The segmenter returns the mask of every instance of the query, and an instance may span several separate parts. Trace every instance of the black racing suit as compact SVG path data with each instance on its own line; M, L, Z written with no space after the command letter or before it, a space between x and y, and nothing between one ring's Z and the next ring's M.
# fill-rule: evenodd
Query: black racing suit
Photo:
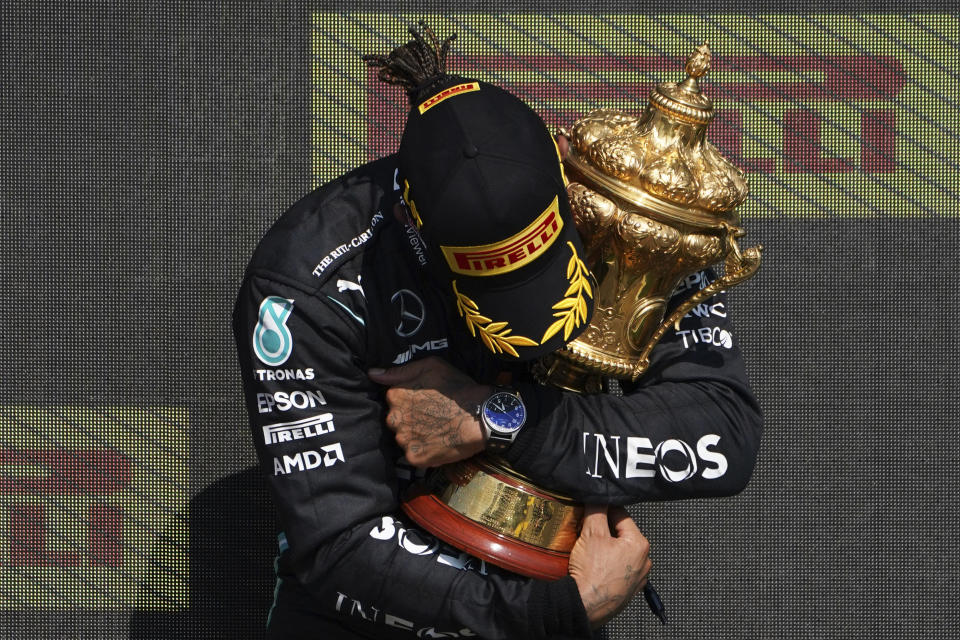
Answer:
M268 625L272 637L455 637L512 638L589 637L588 622L573 578L547 582L520 577L463 554L409 525L398 510L398 497L412 474L385 423L384 389L367 379L368 368L393 366L431 355L443 357L481 382L491 382L501 366L472 338L423 267L427 257L416 230L393 215L399 196L392 156L360 168L304 197L280 218L262 240L249 265L234 309L234 327L255 448L283 523L277 595ZM696 309L654 349L651 370L622 396L578 396L519 380L517 385L528 409L528 423L505 456L516 469L544 486L584 501L616 504L736 494L751 477L762 423L733 337L723 297L714 297ZM705 272L686 279L677 298L703 286L711 276Z

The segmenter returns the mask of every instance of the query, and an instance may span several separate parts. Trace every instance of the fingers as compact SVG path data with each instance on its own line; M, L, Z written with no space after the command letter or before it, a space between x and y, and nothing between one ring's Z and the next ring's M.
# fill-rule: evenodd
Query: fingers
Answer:
M643 537L643 535L625 508L621 506L615 506L610 508L609 513L609 521L612 529L617 537L629 537L627 538Z
M438 379L446 379L452 376L464 375L440 358L432 355L400 366L388 368L372 368L368 370L368 375L373 381L386 386L397 386L406 384L421 379L428 381Z
M648 556L643 566L642 573L643 577L640 582L638 591L644 588L648 582L649 574L652 568L652 561Z
M402 412L397 409L391 409L386 416L385 423L388 428L395 433L398 432L403 422Z
M646 577L652 566L650 555L650 542L639 529L625 508L621 506L614 506L609 508L609 520L614 536L618 539L630 543L643 558L640 588L646 583Z
M568 140L565 136L561 134L557 134L555 138L561 158L561 159L565 158L569 150L569 144Z
M581 536L586 537L610 537L610 531L606 505L585 504L584 507L584 513L582 521Z
M429 358L416 361L407 364L387 369L379 368L372 368L368 370L368 375L370 379L379 384L386 386L397 386L417 379L422 373L425 368L425 364Z

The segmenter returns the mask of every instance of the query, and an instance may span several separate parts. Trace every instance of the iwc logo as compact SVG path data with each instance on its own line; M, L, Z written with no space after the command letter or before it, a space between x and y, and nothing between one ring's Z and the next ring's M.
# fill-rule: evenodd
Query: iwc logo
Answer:
M425 318L425 307L421 299L414 293L408 289L400 289L393 294L390 301L397 305L399 319L395 331L399 337L407 338L416 334L422 326Z
M278 366L284 363L289 357L292 350L293 339L286 324L294 304L294 300L271 296L264 299L259 308L258 321L254 329L253 338L253 348L258 360L269 366Z

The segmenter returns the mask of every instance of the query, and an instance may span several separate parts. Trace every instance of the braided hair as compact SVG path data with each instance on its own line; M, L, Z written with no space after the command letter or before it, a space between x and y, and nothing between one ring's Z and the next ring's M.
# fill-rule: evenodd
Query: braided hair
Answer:
M446 78L446 60L451 45L456 37L455 33L445 39L441 42L434 32L422 20L408 29L414 39L385 55L365 55L361 57L369 67L379 68L378 78L388 84L401 86L412 103L416 103L419 96Z

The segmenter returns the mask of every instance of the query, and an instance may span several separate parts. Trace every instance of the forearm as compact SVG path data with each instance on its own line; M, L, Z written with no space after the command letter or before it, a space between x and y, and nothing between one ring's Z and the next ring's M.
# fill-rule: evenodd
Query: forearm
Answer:
M759 443L761 419L755 404L724 384L715 382L681 383L666 382L637 392L627 399L607 396L579 397L525 384L520 388L536 422L518 438L505 457L519 471L549 488L586 502L625 504L634 502L731 495L743 490L751 476Z
M635 385L625 381L623 398L609 395L580 395L532 384L521 385L521 393L528 406L530 421L505 457L520 471L548 487L588 502L617 503L731 495L741 491L749 481L758 450L762 426L761 410L747 380L745 368L727 312L724 296L716 296L703 305L702 315L688 314L678 329L672 328L653 351L650 368Z
M545 639L561 635L572 638L590 638L590 625L575 582L569 577L553 582L538 581L500 570L437 541L430 535L409 526L394 516L386 516L344 534L328 546L336 551L320 554L329 561L322 570L311 574L307 587L314 599L316 610L347 628L365 636L388 638L411 637L409 633L459 634L451 637L480 637L492 640L520 638Z

